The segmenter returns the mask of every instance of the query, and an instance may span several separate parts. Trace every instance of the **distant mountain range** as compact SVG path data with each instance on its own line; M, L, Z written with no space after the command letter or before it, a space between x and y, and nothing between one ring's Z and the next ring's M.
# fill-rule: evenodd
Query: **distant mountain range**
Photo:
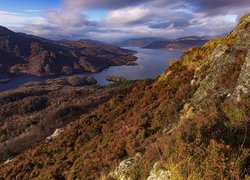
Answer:
M165 40L167 39L152 37L154 38L149 37L143 38L133 39L129 39L119 43L116 45L123 46L131 46L144 48L153 49L158 49L173 50L184 51L194 46L201 46L206 43L209 39L204 37L190 36L186 37L183 37L178 39L172 40Z
M185 51L194 46L201 46L205 44L208 40L207 38L201 37L191 36L189 37L185 37L174 40L165 40L155 41L148 45L143 47L143 48L154 49L159 49L172 50Z
M70 41L68 40L55 41L35 36L22 33L16 33L4 27L0 27L0 72L21 73L31 74L37 76L47 76L63 74L70 74L84 72L97 72L109 67L117 65L123 65L135 60L134 53L133 51L122 49L118 47L100 42L89 40Z
M145 37L143 38L135 38L122 41L123 42L116 43L117 45L126 47L126 46L130 47L128 46L137 47L143 47L148 45L154 42L155 41L165 40L163 38L151 37Z

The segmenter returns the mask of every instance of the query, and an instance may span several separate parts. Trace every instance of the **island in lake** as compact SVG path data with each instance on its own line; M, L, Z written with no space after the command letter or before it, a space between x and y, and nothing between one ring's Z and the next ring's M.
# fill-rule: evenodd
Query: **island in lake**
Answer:
M128 79L123 78L125 77L115 76L107 76L106 79L107 81L116 82L123 82L127 80Z

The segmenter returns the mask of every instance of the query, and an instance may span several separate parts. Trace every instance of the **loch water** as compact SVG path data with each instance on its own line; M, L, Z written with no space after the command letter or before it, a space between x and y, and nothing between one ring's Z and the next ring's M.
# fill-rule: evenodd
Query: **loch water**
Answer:
M146 49L135 47L124 47L122 48L133 50L137 52L135 55L138 58L136 62L139 65L133 66L128 66L124 65L120 66L113 66L100 72L96 73L82 73L76 75L85 75L94 77L100 85L106 85L112 83L106 80L106 76L121 76L129 80L140 80L149 78L154 79L161 74L166 70L168 66L170 61L179 57L182 55L182 52L176 51L168 51L162 50ZM50 78L37 77L30 75L13 75L6 73L0 73L0 79L10 79L11 81L5 84L0 84L0 93L7 90L16 88L27 82L33 82L37 81L42 82Z

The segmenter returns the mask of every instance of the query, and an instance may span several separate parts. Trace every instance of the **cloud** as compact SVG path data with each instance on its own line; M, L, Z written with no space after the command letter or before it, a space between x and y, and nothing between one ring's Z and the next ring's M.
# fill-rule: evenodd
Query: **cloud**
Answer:
M155 29L164 29L171 25L172 24L168 21L152 21L154 22L149 22L148 27Z
M250 0L178 0L174 1L168 0L91 0L62 0L62 6L55 9L50 9L45 12L42 17L31 17L21 14L6 12L0 12L0 21L13 26L19 24L15 29L29 33L54 39L65 38L73 39L88 38L105 41L116 41L120 39L149 36L155 36L174 39L179 37L192 35L201 36L210 36L224 34L230 31L236 24L237 19L244 13L250 11ZM99 10L105 11L102 18L93 13ZM94 18L95 21L89 20ZM87 14L91 12L94 14Z
M56 40L61 39L71 39L78 40L84 38L90 38L84 33L87 32L94 31L94 29L86 28L87 27L71 28L65 28L61 26L56 25L52 25L48 23L49 24L30 24L23 26L10 26L10 29L17 32L23 32L28 34L32 34L38 36L46 37L47 38Z
M150 11L148 8L138 7L134 7L132 8L126 8L114 10L109 13L105 19L105 23L111 25L117 26L118 25L125 26L129 24L133 24L140 21L141 20L146 19L150 13Z
M90 21L87 20L85 15L81 13L82 12L78 9L73 9L72 11L64 10L58 10L52 9L48 11L47 12L45 15L49 22L53 24L65 26L72 27L81 27L85 25L89 26L93 26L96 25L96 22Z
M27 22L30 24L42 24L46 22L46 20L42 17L36 16L32 17L25 14L17 13L14 12L0 11L0 20L1 24L7 26L11 26L22 25L27 24Z
M189 4L192 8L195 11L202 12L208 14L222 14L230 12L242 10L242 7L244 10L244 7L248 7L247 9L249 10L250 5L250 1L246 0L185 0L182 2Z
M64 0L64 2L65 6L71 9L72 8L99 8L116 9L123 8L140 5L140 4L144 4L148 2L150 2L153 0ZM157 1L159 0L155 0Z
M201 36L214 36L227 33L231 30L232 30L235 25L235 22L236 16L224 15L215 16L211 17L205 16L202 14L197 14L195 18L189 21L190 24L191 25L186 28L187 32L195 34L199 34Z
M27 12L31 12L29 13L38 12L42 12L42 10L36 9L28 9L23 11Z
M17 16L25 16L25 14L12 12L6 11L0 11L0 14L4 15Z

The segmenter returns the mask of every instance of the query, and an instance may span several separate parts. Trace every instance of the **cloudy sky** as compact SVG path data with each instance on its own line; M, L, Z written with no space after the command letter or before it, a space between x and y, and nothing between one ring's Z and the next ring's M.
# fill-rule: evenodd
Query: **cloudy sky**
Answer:
M161 37L169 39L186 36L212 36L221 35L229 32L236 24L240 16L250 11L250 0L42 0L38 1L32 0L0 0L0 25L5 26L13 30L54 39L76 39L87 38L109 42L120 41L118 40L139 37Z

